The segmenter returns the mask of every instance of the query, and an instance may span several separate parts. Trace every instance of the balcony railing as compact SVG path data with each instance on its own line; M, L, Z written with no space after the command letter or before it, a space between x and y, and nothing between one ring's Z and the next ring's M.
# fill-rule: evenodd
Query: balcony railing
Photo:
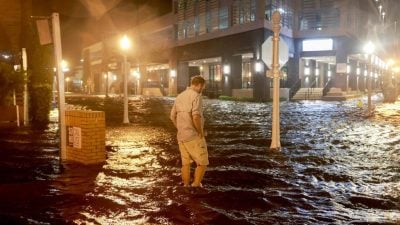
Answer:
M335 28L339 28L340 26L340 11L337 9L331 9L329 10L304 11L300 13L299 23L299 29L300 31L307 30L322 30Z
M303 11L299 13L298 22L298 31L300 36L310 34L315 34L315 32L326 32L330 34L343 35L350 35L358 37L363 37L365 31L364 27L365 27L368 16L367 12L361 10L351 6L349 7L344 7L331 9L311 10ZM312 33L308 32L312 31Z

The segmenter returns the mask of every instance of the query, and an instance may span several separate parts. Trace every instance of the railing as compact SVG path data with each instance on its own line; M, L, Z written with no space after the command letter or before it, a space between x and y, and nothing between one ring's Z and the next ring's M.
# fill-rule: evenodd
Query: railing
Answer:
M305 92L305 100L309 100L311 95L312 95L314 89L315 83L316 85L316 80L313 81L313 82L307 90L307 92Z
M291 100L299 89L301 88L301 79L298 79L294 85L289 89L289 99Z
M332 83L332 79L329 79L327 83L325 85L323 89L323 96L326 96L332 86L333 82Z
M214 81L215 82L209 83L208 83L202 93L210 98L218 98L220 96L222 91L218 83Z

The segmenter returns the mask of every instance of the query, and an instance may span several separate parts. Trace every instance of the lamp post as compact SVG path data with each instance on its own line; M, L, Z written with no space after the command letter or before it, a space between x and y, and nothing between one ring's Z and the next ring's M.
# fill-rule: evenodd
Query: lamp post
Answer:
M368 78L368 115L371 115L372 111L372 103L371 99L372 89L372 83L371 85L372 76L371 78L373 62L372 59L373 59L372 55L375 49L375 47L373 43L369 41L364 47L364 53L366 53L368 57L369 71L370 75Z
M272 50L273 54L272 61L272 65L273 87L273 92L272 127L272 133L270 149L279 151L281 147L280 136L280 111L279 100L280 80L280 76L279 53L279 42L280 38L279 35L281 28L280 24L281 16L279 12L274 12L272 16L272 20L273 40Z
M127 58L127 52L131 47L131 42L127 36L128 35L124 35L121 39L120 42L120 46L122 50L123 54L124 61L123 62L123 74L124 80L123 78L124 86L124 109L123 122L124 124L128 124L129 123L128 112L128 92L127 87L128 75L129 69L128 71Z

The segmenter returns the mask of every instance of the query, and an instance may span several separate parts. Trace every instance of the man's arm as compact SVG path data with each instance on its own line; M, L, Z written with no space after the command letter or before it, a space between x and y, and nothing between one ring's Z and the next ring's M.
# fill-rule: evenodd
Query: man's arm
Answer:
M171 111L170 116L170 118L176 128L177 128L177 123L176 121L177 115L175 103L174 104Z
M192 115L194 126L200 137L204 137L204 133L202 127L201 118L200 114L195 114L193 115Z

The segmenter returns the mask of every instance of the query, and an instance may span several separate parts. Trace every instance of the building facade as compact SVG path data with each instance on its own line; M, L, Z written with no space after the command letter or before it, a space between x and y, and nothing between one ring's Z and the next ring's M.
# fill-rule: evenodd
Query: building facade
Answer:
M368 80L372 76L374 86L378 88L387 67L380 57L374 57L373 71L368 71L369 62L364 56L362 47L367 40L379 41L379 28L385 21L384 9L390 6L387 1L377 0L203 0L172 0L172 12L134 27L126 33L133 39L134 47L129 53L128 58L130 65L130 93L156 95L174 95L184 90L189 84L191 76L202 75L208 81L204 94L214 98L221 95L254 99L263 101L270 99L271 79L266 77L267 66L261 61L262 53L261 44L272 35L271 15L275 11L281 12L281 41L285 41L289 48L289 61L282 67L281 86L281 95L289 97L301 88L320 88L324 95L332 88L346 93L364 91ZM95 92L119 92L121 77L121 57L117 45L116 36L86 48L83 52L84 64ZM384 55L382 46L375 55Z

